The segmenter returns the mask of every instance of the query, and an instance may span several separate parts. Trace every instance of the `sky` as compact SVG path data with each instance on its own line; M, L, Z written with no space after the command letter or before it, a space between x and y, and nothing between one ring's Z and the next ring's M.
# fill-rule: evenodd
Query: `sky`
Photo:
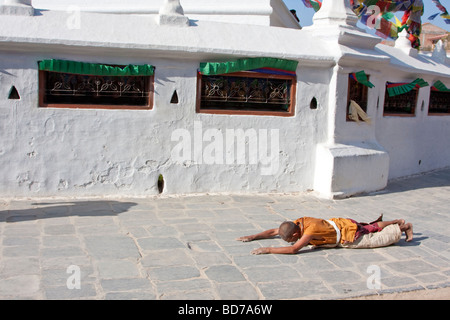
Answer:
M293 9L297 11L297 15L300 19L301 26L307 26L312 24L312 18L315 12L312 8L306 8L301 0L283 0L283 1L289 9ZM422 17L422 23L429 22L441 28L450 32L450 25L445 23L441 17L436 17L433 21L428 20L428 17L436 13L440 13L441 12L431 0L423 0L424 4L424 13ZM440 0L442 5L450 12L450 0ZM365 28L367 28L359 23L358 26ZM399 13L397 16L401 17L403 13Z

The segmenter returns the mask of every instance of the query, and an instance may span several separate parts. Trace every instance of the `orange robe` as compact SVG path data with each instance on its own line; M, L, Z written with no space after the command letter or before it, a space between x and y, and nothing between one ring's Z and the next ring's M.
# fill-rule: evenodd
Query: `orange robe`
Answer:
M324 219L320 219L309 217L305 217L297 219L293 222L298 225L303 224L303 234L312 235L316 237L320 237L320 239L315 239L310 241L310 244L314 245L335 244L337 239L336 238L337 236L336 231L332 225ZM341 233L340 243L349 242L353 242L354 240L357 229L357 225L349 219L341 218L333 218L329 220L333 220Z

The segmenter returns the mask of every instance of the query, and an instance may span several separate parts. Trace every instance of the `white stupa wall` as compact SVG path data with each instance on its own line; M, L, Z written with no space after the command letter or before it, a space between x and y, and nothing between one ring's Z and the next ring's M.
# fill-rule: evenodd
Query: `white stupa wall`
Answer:
M429 87L420 88L415 117L395 117L383 115L385 81L411 81L419 77L432 84L439 79L450 88L449 65L437 59L397 48L375 45L380 41L353 27L348 10L341 6L330 13L336 20L322 16L314 26L302 29L270 27L270 23L250 23L253 14L243 15L249 4L235 5L241 19L233 23L208 21L211 12L196 20L192 18L187 1L181 0L185 17L189 18L189 24L158 21L160 7L155 5L155 13L115 13L113 4L101 7L109 13L90 12L96 10L44 10L44 2L33 1L35 15L3 13L0 18L0 124L2 135L0 150L0 196L7 197L147 196L158 194L157 183L159 174L164 175L165 185L164 194L179 194L221 192L304 192L311 189L323 197L336 197L385 188L388 179L450 166L448 142L450 116L428 116ZM295 113L292 117L241 115L216 115L196 113L197 85L197 71L202 61L227 61L246 57L274 57L298 61ZM38 60L59 59L108 64L150 64L155 66L154 103L152 110L119 110L38 108ZM220 132L224 141L224 156L227 130L236 130L255 135L258 142L266 138L273 161L250 161L252 144L247 140L245 163L208 163L205 150L212 142L207 133ZM376 87L369 90L367 115L372 119L371 124L346 121L348 73L365 70ZM177 162L172 152L180 141L180 131L192 138L191 161ZM21 100L7 99L13 85L18 91ZM179 104L171 104L170 99L176 89L179 99ZM310 108L313 97L317 102L317 109ZM330 8L330 0L323 2Z

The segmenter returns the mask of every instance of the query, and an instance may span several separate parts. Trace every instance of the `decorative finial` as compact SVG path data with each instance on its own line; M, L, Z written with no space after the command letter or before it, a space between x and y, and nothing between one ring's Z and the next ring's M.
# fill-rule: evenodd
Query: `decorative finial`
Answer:
M442 40L439 40L436 44L432 54L432 59L437 62L444 64L445 64L447 58L444 44Z
M189 26L189 18L184 15L184 11L181 5L179 0L164 0L164 4L162 6L159 11L159 15L158 20L159 24L164 25L187 26Z
M31 3L31 0L4 0L2 5L0 7L0 14L7 15L24 15L33 16L34 14L34 9Z
M417 56L418 52L417 49L411 47L411 42L409 39L409 35L406 30L405 28L398 36L398 37L395 42L395 47L404 52L408 55L413 56Z
M330 24L347 25L356 26L358 18L351 8L350 1L348 0L323 0L322 5L319 11L314 15L313 20L314 24Z

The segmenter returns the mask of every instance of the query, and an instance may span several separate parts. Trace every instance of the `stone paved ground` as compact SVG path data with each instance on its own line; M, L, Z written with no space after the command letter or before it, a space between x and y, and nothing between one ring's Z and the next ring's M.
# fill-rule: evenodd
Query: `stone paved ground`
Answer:
M281 195L212 195L139 199L41 200L0 200L0 299L7 299L227 299L336 299L386 293L392 293L450 287L450 240L449 231L450 193L450 169L390 182L387 189L377 193L335 201L318 199L309 194ZM414 241L408 244L404 241L386 248L357 250L339 249L303 250L298 255L250 255L251 250L260 246L284 245L280 239L265 240L246 243L236 242L235 238L278 226L280 222L302 216L323 217L350 217L364 222L377 218L383 212L386 219L403 218L414 224ZM378 270L380 275L380 289L373 280Z

